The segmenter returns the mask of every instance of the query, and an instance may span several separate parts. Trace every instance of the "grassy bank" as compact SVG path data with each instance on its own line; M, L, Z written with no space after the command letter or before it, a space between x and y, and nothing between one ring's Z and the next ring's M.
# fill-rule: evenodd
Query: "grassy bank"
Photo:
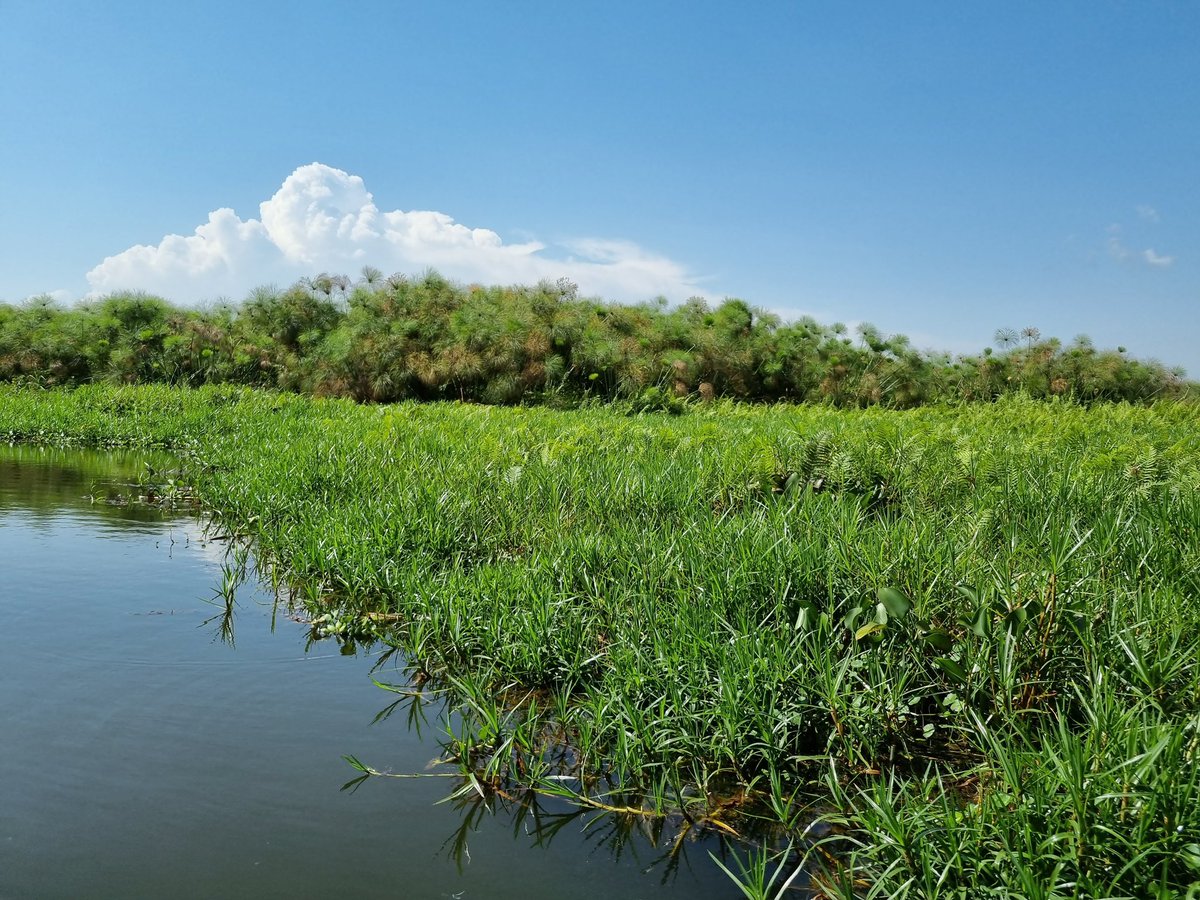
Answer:
M1182 897L1200 877L1200 432L1193 405L1083 407L1014 399L991 405L894 411L706 405L677 416L432 404L379 407L238 389L94 388L65 392L0 388L0 440L169 447L184 459L186 480L230 532L252 535L261 558L281 563L317 614L345 627L386 632L407 653L414 684L448 685L463 714L447 743L481 791L517 783L572 789L606 804L678 808L719 828L749 830L739 814L765 815L798 841L830 896ZM823 845L808 844L818 814L834 829Z

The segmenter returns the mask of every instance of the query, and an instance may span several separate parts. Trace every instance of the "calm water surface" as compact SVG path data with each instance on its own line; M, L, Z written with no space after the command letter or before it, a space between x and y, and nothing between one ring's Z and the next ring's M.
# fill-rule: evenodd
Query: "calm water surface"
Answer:
M109 502L146 463L142 456L0 447L0 868L0 897L223 897L728 898L739 894L707 857L714 844L688 841L675 859L664 859L674 834L658 841L547 803L539 818L475 805L436 804L457 785L452 779L369 780L353 793L338 790L356 774L341 758L349 753L381 769L420 773L437 753L438 711L420 736L400 713L373 725L376 714L393 699L370 681L377 657L366 650L347 657L332 640L309 644L307 627L275 612L273 595L247 585L238 590L232 644L221 631L219 592L226 546L207 539L194 518Z

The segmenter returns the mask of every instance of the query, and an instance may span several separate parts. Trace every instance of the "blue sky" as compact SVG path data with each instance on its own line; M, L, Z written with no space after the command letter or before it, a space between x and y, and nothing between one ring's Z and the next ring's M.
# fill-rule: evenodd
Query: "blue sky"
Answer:
M462 281L512 282L567 275L589 292L623 300L737 296L790 317L803 314L909 334L917 345L965 352L987 346L996 328L1030 326L1068 340L1078 334L1200 373L1200 6L1195 2L653 3L71 3L0 0L0 299L13 302L43 290L64 298L131 286L194 303L325 270L356 274L363 264L415 273L431 265Z

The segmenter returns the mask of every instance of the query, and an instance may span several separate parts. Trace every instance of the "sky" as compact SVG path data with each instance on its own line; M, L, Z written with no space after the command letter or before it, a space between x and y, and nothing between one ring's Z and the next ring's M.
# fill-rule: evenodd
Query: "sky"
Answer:
M784 317L873 324L930 349L978 353L998 329L1034 327L1068 341L1078 335L1200 374L1200 2L1034 2L608 2L165 3L0 0L0 302L48 292L65 302L118 290L144 290L197 305L326 271L357 276L363 266L415 275L432 268L461 283L526 283L568 277L586 294L624 302L737 297Z

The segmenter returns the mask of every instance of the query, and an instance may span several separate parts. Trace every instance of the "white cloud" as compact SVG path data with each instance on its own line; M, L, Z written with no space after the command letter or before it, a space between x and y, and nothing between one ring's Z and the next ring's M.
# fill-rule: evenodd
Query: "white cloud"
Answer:
M1133 261L1158 268L1164 268L1172 265L1175 260L1172 256L1160 255L1152 248L1148 248L1138 253L1131 250L1124 242L1122 238L1122 227L1118 224L1109 225L1107 230L1108 236L1106 243L1109 256L1118 261L1123 262Z
M317 162L297 168L272 197L260 204L260 218L243 220L231 209L217 209L190 236L167 235L156 245L137 245L104 260L86 275L93 294L126 289L147 290L180 302L193 302L218 296L241 297L258 284L283 284L323 271L354 274L365 264L390 272L414 273L433 267L449 278L487 283L529 283L566 277L579 284L581 292L624 301L640 301L661 294L677 301L701 292L696 277L680 264L629 242L588 238L564 244L556 253L541 242L507 243L493 230L464 226L441 211L380 211L361 178Z
M1160 216L1158 212L1154 207L1147 205L1139 205L1136 210L1138 215L1142 220L1156 224L1160 222Z
M1130 253L1121 240L1118 234L1114 233L1110 233L1107 243L1108 252L1111 257L1118 260L1124 260L1128 258Z

